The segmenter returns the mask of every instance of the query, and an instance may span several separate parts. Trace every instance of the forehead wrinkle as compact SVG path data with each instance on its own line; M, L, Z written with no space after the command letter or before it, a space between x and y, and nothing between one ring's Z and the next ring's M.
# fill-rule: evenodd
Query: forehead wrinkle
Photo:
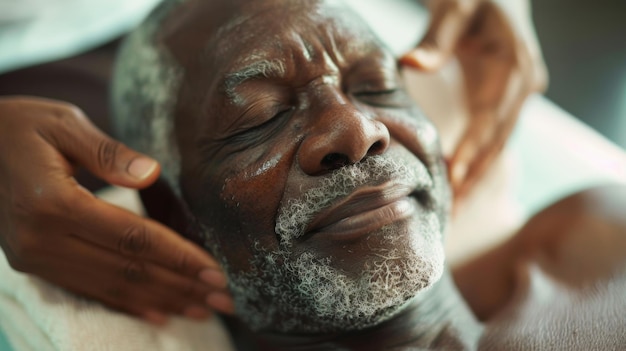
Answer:
M335 72L346 67L348 63L346 57L357 56L367 56L374 52L385 51L385 47L364 23L362 19L349 8L337 5L342 3L335 3L335 11L331 12L327 7L321 7L317 9L318 11L309 18L313 25L313 30L302 37L308 37L312 36L313 42L304 40L305 47L309 50L313 62L316 59L320 60L325 66ZM338 15L337 11L341 11L341 15ZM323 22L325 25L318 25ZM331 4L335 2L330 1Z
M336 6L335 12L329 13L327 8L324 14L329 21L328 25L323 27L318 36L325 37L330 49L339 56L335 58L339 63L345 60L344 55L366 55L371 52L386 49L385 45L376 36L361 16L360 16L352 9L339 2ZM351 39L338 41L337 38L343 37L345 39L347 34ZM329 3L335 3L333 0ZM339 11L342 14L338 15Z
M299 61L296 57L301 56L304 61L324 68L332 75L337 75L346 63L346 56L355 53L362 55L380 48L374 37L364 26L361 19L339 1L325 1L315 4L313 10L298 19L313 26L311 32L300 33L295 29L292 36L285 42L274 40L269 43L265 42L265 49L260 48L240 60L242 65L247 62L257 60L236 71L226 74L220 85L221 90L234 103L238 103L237 89L241 84L252 79L267 78L285 78L287 66L285 60ZM222 34L222 45L229 47L242 40L230 40L233 35L241 35L241 28L244 24L250 25L263 19L260 14L277 10L271 6L252 14L240 14L217 31ZM257 31L245 33L243 42L254 43L254 38L261 34ZM351 32L351 36L359 37L363 40L337 40L347 32ZM275 51L283 53L283 57L274 59L270 53ZM348 25L338 20L339 15ZM332 6L321 6L324 3ZM291 59L287 52L291 51ZM224 37L228 37L225 44ZM241 64L234 64L235 68ZM289 48L283 47L286 44ZM342 14L338 15L339 10Z
M334 57L338 64L342 66L345 65L345 59L342 53L339 49L335 40L334 34L333 36L332 33L328 33L328 32L332 30L333 29L327 29L327 34L328 37L330 42L331 49L331 53L333 53Z
M298 45L299 43L298 51L302 53L304 57L306 62L310 62L312 61L315 54L312 45L304 39L302 35L298 32L295 36L295 40Z

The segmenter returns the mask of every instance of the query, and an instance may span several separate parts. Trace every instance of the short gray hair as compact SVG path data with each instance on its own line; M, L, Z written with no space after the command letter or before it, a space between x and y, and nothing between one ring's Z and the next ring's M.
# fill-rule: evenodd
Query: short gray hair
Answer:
M174 8L186 0L164 0L148 17L145 21L128 36L119 51L112 84L112 105L114 130L117 138L131 148L155 158L162 166L162 176L176 193L180 195L178 176L180 172L180 157L174 134L174 116L178 93L183 75L182 67L176 62L164 44L157 39L161 25Z

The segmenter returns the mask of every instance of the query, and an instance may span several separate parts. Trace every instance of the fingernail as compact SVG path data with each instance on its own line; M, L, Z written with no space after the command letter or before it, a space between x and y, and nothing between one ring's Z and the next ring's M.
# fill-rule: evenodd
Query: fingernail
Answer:
M437 67L439 63L439 55L436 51L420 48L416 48L418 49L413 50L409 55L416 65L417 64L420 68L428 69L432 69Z
M234 304L232 299L230 296L223 293L212 293L207 296L206 302L208 306L215 310L230 314L234 313Z
M148 311L143 314L143 318L150 323L153 324L161 326L166 324L168 320L167 316L159 312L155 311Z
M227 279L223 273L215 269L203 269L199 274L199 279L205 283L212 286L219 288L227 288Z
M138 179L138 180L142 180L150 176L154 171L157 167L157 162L151 159L143 157L138 157L133 159L129 165L127 170L129 174Z
M211 315L208 309L200 306L190 306L185 309L183 313L187 318L202 320L207 318Z

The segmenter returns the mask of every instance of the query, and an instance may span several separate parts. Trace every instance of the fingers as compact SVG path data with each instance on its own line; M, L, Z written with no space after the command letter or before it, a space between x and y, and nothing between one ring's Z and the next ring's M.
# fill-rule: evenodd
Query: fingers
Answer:
M46 228L39 225L27 229L30 234L22 232L20 245L15 246L18 251L13 253L24 259L16 261L24 271L34 273L73 292L99 300L112 307L145 318L154 323L163 322L166 315L174 313L193 318L203 318L209 315L209 308L232 314L233 304L226 288L226 279L218 269L217 263L202 250L159 224L98 200L80 188L68 188L60 181L58 189L65 189L62 195L58 190L50 193L60 205L45 211L44 217L48 219ZM64 210L70 203L81 204L70 211ZM66 217L59 217L62 212Z
M49 115L55 118L48 118L48 124L39 129L41 134L48 143L72 161L86 168L95 175L112 184L134 188L143 188L151 184L157 179L160 169L156 161L131 149L107 136L91 123L81 110L71 105L57 102L53 103L39 101L39 103L46 106Z
M428 28L424 37L418 46L401 57L399 62L403 65L425 71L435 71L442 67L453 55L458 44L467 28L472 17L478 2L477 0L441 0L437 1L432 1L431 18Z
M195 280L180 276L157 265L124 256L91 245L75 237L67 237L59 244L62 249L48 252L44 249L41 254L47 256L48 269L42 272L43 277L70 290L102 301L109 306L139 316L157 324L164 322L166 315L172 314L183 315L196 319L204 319L210 315L210 310L206 304L209 296L216 293L223 295L225 290L207 286ZM91 261L90 265L76 264L87 260Z
M86 194L76 196L73 201L83 204L76 211L72 224L76 229L74 235L93 245L97 245L122 257L142 262L142 267L157 267L159 271L163 269L213 288L216 292L203 298L204 303L216 310L226 313L232 313L233 307L232 299L226 290L227 280L218 263L201 248L180 236L161 224L100 201ZM129 267L137 271L138 267ZM165 280L164 273L160 275Z
M188 276L209 278L213 278L212 283L222 288L226 285L225 278L219 279L214 275L200 274L207 269L219 270L219 264L202 249L156 221L140 217L128 211L98 200L92 197L79 195L81 206L76 209L76 215L74 216L75 226L80 229L76 234L85 240L126 256L134 257L151 262Z
M164 321L167 314L175 313L197 318L208 315L208 306L224 312L232 312L232 300L226 290L226 280L217 263L203 250L162 225L103 202L81 187L72 176L74 163L83 165L109 182L130 187L148 186L158 175L158 164L110 139L93 126L77 108L62 102L32 98L16 97L0 101L0 130L5 132L0 140L0 243L13 269L39 276L76 293L97 299L112 307L134 314L155 322Z
M509 83L509 97L503 99L501 104L483 114L482 121L474 121L462 138L450 160L449 175L455 198L459 199L465 197L482 177L500 154L516 124L520 112L524 102L532 91L522 83L522 77L518 74L512 79L521 84Z
M470 118L468 125L450 160L449 175L456 200L464 197L484 174L502 150L517 120L520 109L527 96L536 89L533 59L528 54L528 49L515 33L504 13L492 3L486 2L477 8L477 17L456 52L463 73L466 102Z

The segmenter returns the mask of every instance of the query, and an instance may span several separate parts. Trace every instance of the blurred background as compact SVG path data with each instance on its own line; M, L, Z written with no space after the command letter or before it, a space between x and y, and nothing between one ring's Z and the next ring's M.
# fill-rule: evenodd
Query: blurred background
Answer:
M534 22L550 75L550 84L546 96L557 104L619 145L626 149L626 0L532 0Z

